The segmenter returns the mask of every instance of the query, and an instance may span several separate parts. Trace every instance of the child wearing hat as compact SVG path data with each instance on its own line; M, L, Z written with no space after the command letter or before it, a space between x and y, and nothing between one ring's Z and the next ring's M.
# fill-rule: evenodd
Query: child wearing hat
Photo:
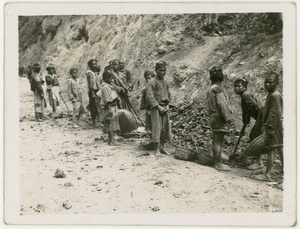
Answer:
M101 105L104 109L104 120L105 128L108 132L109 139L108 144L111 145L118 145L115 141L115 133L119 131L120 131L120 129L118 117L118 107L120 102L119 99L118 95L114 88L112 84L113 77L114 77L111 71L104 71L103 75L102 76L104 82L101 86L101 90L96 94L101 98Z
M250 142L251 142L257 137L261 134L262 120L260 112L261 112L257 99L248 91L247 90L248 82L245 78L241 78L234 81L234 92L241 97L242 117L242 121L244 125L248 125L250 123L250 119L253 118L256 122L251 131L249 135ZM257 162L247 167L250 170L254 170L258 169L263 168L262 158L262 154L257 157ZM245 133L240 133L243 134Z
M171 96L168 83L164 79L166 72L166 62L162 61L156 63L155 69L156 76L151 79L147 85L146 93L146 97L151 109L152 136L152 140L154 144L154 153L157 157L162 154L169 154L164 147L165 142L171 140L171 127L169 119L169 114L168 114L170 99L171 101Z
M213 151L215 163L214 168L218 170L225 171L231 170L230 167L222 163L222 146L225 134L228 133L228 126L233 126L232 117L232 112L230 108L229 103L221 85L222 81L224 80L224 76L221 67L214 67L210 70L210 74L211 86L207 93L207 108L208 112L209 120L213 133L212 151Z
M79 120L80 122L80 116L83 112L84 114L84 108L82 104L82 93L80 85L77 78L78 71L79 70L75 68L71 68L70 71L71 78L67 80L68 87L67 91L69 99L72 103L73 109L73 128L77 128L80 127Z
M46 69L48 73L46 76L47 92L49 100L49 104L50 104L52 108L52 112L55 113L56 111L56 107L59 106L59 92L60 94L59 87L59 82L56 74L55 73L55 68L53 65L49 65Z

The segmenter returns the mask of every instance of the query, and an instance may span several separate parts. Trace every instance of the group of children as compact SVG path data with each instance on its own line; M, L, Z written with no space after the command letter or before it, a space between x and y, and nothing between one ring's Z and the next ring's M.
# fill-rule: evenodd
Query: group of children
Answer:
M271 181L271 171L273 167L275 153L278 152L280 157L283 171L283 132L282 117L283 113L282 102L282 97L277 88L279 81L279 74L272 72L266 75L264 86L268 93L264 108L260 108L256 99L252 94L247 91L248 82L245 78L237 79L234 83L234 92L241 97L242 114L242 121L245 126L249 124L252 117L256 122L251 131L249 137L251 141L262 134L265 134L265 139L264 143L265 147L265 153L267 153L267 164L265 173L254 176L253 178L258 180L267 181ZM210 119L210 123L213 133L213 142L212 150L214 155L215 161L214 167L218 170L229 171L230 167L222 163L222 146L225 134L233 127L232 112L230 108L228 100L221 85L224 79L224 75L220 67L213 67L210 71L211 86L208 91L207 96L208 115ZM262 155L257 155L257 162L249 166L247 168L253 170L263 168Z
M271 180L271 172L274 162L274 155L278 151L283 168L283 154L282 150L283 142L282 109L282 95L276 90L279 83L279 75L273 72L266 75L264 86L268 93L264 109L260 107L257 100L252 94L247 91L248 82L245 78L237 79L234 83L234 92L241 97L242 117L242 121L245 127L250 123L252 117L256 122L251 131L249 137L251 141L262 134L265 134L265 148L268 155L267 162L267 166L265 174L253 177L259 180ZM133 88L130 72L124 68L124 61L115 59L110 62L105 68L101 78L100 73L101 69L95 58L88 61L88 69L86 76L88 87L89 107L91 114L93 126L95 123L96 117L100 117L104 126L104 130L108 133L110 145L116 145L115 139L115 135L120 129L118 118L118 108L128 109L128 93ZM164 61L156 62L155 68L155 72L149 71L145 71L144 76L146 84L142 91L142 97L140 109L146 111L146 128L154 145L154 155L169 154L165 149L164 144L172 139L171 128L168 112L171 98L168 82L164 79L168 65ZM215 161L214 169L225 171L231 170L229 166L222 163L222 146L225 136L229 130L234 128L234 124L232 118L232 113L228 99L222 87L222 83L224 79L224 75L220 67L213 67L210 71L211 86L207 93L207 109L213 134L212 143L212 149ZM41 68L39 64L34 64L30 69L28 73L34 95L35 117L38 122L43 121L44 117L43 111L45 104L45 99L43 87L45 80L47 85L47 90L50 104L54 112L56 112L56 106L59 105L59 83L56 75L54 66L49 65L46 69L48 72L44 81L40 73ZM71 67L70 72L71 77L68 81L68 95L73 107L73 127L76 128L80 126L80 115L85 112L82 103L82 93L81 86L78 80L78 69ZM262 155L257 155L257 162L249 166L248 169L255 170L263 167L262 159Z

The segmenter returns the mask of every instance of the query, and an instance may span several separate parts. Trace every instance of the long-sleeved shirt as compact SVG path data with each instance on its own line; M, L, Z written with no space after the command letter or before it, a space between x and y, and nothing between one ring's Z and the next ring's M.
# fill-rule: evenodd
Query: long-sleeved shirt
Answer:
M146 88L147 90L146 85L142 90L142 95L141 99L140 108L141 110L144 109L150 110L151 108L151 107L147 100L147 92Z
M250 120L251 117L256 120L260 109L258 105L257 99L251 94L247 91L245 91L241 96L241 103L243 115L242 113L242 119L244 124L249 124Z
M214 116L216 116L220 117L226 122L233 119L232 118L232 111L229 105L229 103L225 94L222 88L218 85L214 84L210 88L207 93L207 105L208 115L210 118Z
M78 80L76 80L72 78L67 81L68 85L67 93L68 93L69 100L77 102L82 102L82 94L80 86Z
M151 79L147 85L146 94L147 101L151 107L152 108L156 107L159 105L165 105L169 104L171 100L171 96L168 83L163 79L159 79L156 77L155 77Z
M46 79L47 88L50 89L54 86L59 86L59 82L56 75L54 73L53 75L47 74L45 79Z
M36 89L40 92L43 92L44 88L43 87L45 81L40 73L33 73L32 78L35 84Z
M86 73L88 88L90 90L99 90L101 87L101 79L99 75L90 70L89 69Z
M132 80L130 71L126 69L124 69L124 68L119 71L122 72L125 76L126 84L129 85L127 84L132 84Z
M272 134L278 131L283 128L282 127L283 102L281 94L277 91L274 91L274 92L268 95L266 99L265 105L264 120L264 126L266 130L266 132Z
M103 83L101 87L100 93L98 92L97 94L100 98L101 96L101 105L105 106L107 103L111 103L112 102L119 97L118 96L118 95L113 86L113 85L105 83Z

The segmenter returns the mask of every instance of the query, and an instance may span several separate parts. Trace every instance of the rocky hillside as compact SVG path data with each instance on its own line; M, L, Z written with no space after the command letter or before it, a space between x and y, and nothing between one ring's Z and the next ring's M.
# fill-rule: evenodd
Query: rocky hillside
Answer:
M233 81L238 77L245 76L249 82L249 90L255 94L263 104L266 94L263 89L263 77L266 72L271 70L282 74L282 35L279 15L257 14L219 14L215 23L209 23L208 18L212 15L204 14L183 14L179 15L141 15L67 16L49 16L31 17L25 16L19 18L19 66L27 66L35 62L41 62L43 74L48 63L55 65L64 91L69 69L74 66L78 68L82 82L85 84L84 74L87 68L87 61L91 58L97 58L103 70L110 60L116 58L124 58L127 63L126 68L132 72L134 81L134 91L131 95L131 99L135 106L139 105L140 92L143 86L143 72L148 69L153 71L155 62L159 60L165 60L168 64L167 79L171 85L174 102L177 105L195 100L201 103L205 100L205 96L209 83L208 71L212 66L221 65L227 77L224 86L235 109L236 120L241 120L238 116L241 112L239 99L233 92Z

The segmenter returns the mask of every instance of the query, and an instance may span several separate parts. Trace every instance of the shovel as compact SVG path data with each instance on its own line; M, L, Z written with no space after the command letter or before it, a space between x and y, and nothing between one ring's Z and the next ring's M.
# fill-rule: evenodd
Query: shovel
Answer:
M60 91L59 93L66 107L68 112L68 117L71 113L62 95Z
M241 155L237 154L236 155L237 148L242 137L246 128L247 124L243 124L243 126L240 132L238 140L235 145L234 151L233 152L229 157L230 160L233 160Z

